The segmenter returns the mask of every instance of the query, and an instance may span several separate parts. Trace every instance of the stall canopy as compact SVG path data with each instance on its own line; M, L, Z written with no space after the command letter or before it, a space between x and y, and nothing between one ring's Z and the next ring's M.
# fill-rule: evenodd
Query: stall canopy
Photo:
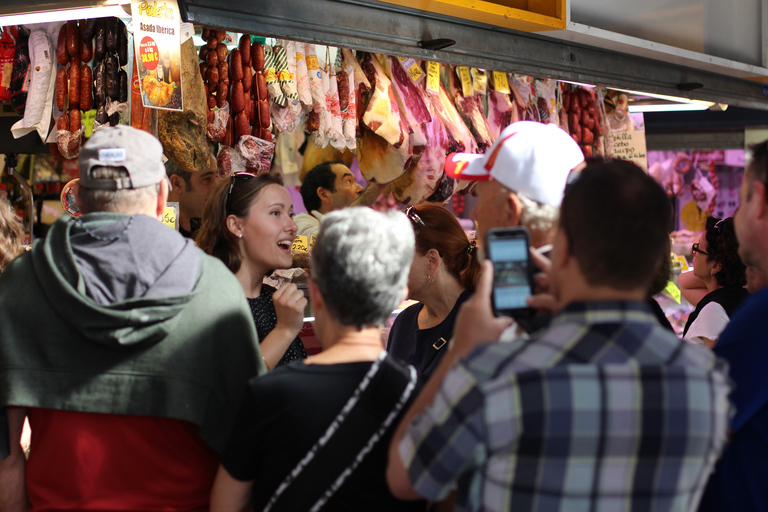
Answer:
M718 56L731 54L714 51L709 55L691 50L706 50L719 42L708 39L699 48L683 42L678 49L660 35L662 42L640 38L643 16L630 10L625 17L634 24L602 21L594 15L594 1L586 0L461 0L417 1L393 0L229 0L223 3L204 0L178 0L186 21L229 30L386 53L477 67L616 87L768 110L768 88L759 82L766 78L765 57L752 51L740 62ZM127 4L129 0L3 0L0 16L12 14L76 7L91 7L112 4ZM758 42L757 48L764 48L765 28L759 23L748 30ZM628 9L623 2L611 7L615 19ZM757 1L757 15L748 17L763 19L765 7ZM664 4L685 8L684 2L678 1ZM739 26L730 27L730 33L738 32ZM627 35L616 32L626 27ZM729 23L739 23L739 17ZM757 0L738 0L753 3Z

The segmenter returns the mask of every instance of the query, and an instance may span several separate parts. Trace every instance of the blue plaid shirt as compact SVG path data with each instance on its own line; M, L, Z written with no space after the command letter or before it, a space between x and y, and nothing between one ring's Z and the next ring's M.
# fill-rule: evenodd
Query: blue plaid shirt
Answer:
M398 448L416 491L429 500L441 500L457 485L456 511L493 511L686 511L694 508L725 441L729 414L727 371L709 350L680 340L659 325L645 303L609 301L571 304L555 317L550 327L527 340L483 345L455 365L447 375L434 403L410 425Z

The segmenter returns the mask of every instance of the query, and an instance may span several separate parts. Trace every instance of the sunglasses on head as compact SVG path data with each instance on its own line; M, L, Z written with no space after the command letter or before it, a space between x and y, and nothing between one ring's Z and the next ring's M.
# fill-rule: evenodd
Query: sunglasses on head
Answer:
M407 206L403 211L408 218L417 228L421 227L426 228L426 225L418 214L414 206Z
M233 173L230 177L230 184L225 205L225 214L229 215L230 209L231 197L235 184L238 179L246 180L257 177L251 173L243 172Z

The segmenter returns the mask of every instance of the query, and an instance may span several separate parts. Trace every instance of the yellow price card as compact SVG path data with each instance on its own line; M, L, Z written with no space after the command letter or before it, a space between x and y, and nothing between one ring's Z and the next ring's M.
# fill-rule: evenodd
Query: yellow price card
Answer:
M430 94L438 95L440 91L440 64L437 62L428 61L427 64L427 76L426 89Z
M167 203L161 219L162 223L171 228L178 231L178 202Z
M494 88L498 92L507 94L511 92L506 72L493 71Z
M468 67L461 66L457 68L458 75L461 81L462 87L462 93L464 97L472 96L474 92L473 89L470 71Z

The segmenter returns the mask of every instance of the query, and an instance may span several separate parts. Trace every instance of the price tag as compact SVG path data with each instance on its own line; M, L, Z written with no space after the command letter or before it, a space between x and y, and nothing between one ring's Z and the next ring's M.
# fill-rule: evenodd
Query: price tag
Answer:
M672 281L668 281L668 282L663 292L667 295L677 303L680 304L681 302L681 291L677 284Z
M427 64L427 75L426 90L430 93L435 95L439 95L440 89L440 64L437 62L428 61Z
M317 239L317 235L313 234L311 236L310 234L309 245L309 249L310 251L313 247Z
M493 71L494 88L497 92L509 94L511 92L506 72Z
M487 76L485 70L474 68L472 70L473 84L473 88L474 92L480 95L485 95L487 86Z
M175 230L178 230L177 220L178 216L178 202L170 202L172 203L167 203L163 214L161 220L163 224Z
M297 235L294 240L292 246L292 251L301 251L308 252L309 250L308 237L301 235Z
M411 58L401 57L397 57L403 67L407 72L414 82L418 82L424 75L424 74L421 68L418 64L415 59Z
M469 68L461 66L457 68L458 75L461 81L462 85L462 92L463 96L467 97L473 95L473 88Z

